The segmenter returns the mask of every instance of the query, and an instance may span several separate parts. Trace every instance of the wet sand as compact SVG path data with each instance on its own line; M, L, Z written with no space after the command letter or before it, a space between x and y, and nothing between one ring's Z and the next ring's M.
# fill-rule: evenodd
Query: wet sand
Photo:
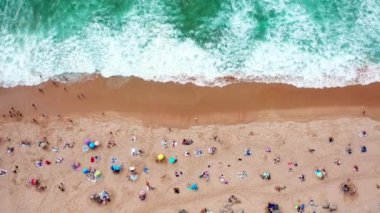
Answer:
M139 119L150 124L155 124L182 127L188 127L195 124L205 124L220 123L227 124L246 123L258 120L311 120L317 117L346 116L360 116L363 110L374 119L380 119L380 83L363 86L351 86L342 88L314 89L296 88L292 86L281 84L247 83L238 83L223 87L198 87L192 84L161 83L144 81L137 78L124 78L116 77L107 79L95 75L93 79L80 83L70 83L66 84L47 82L38 86L28 87L23 86L12 88L0 88L0 113L6 116L12 106L23 113L30 120L31 116L37 119L43 114L54 117L60 116L98 114L112 112ZM38 109L32 108L33 103Z

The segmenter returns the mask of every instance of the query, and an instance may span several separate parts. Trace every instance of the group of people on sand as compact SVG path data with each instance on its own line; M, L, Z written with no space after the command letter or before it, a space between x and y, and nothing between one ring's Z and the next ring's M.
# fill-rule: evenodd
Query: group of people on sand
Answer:
M89 198L101 204L105 204L111 201L111 194L104 190L99 193L94 193ZM346 182L341 184L340 189L345 194L356 194L356 188L349 179ZM142 201L146 200L147 194L151 191L155 189L147 179L145 182L145 190L141 190L138 195L139 199ZM40 179L36 178L32 178L27 182L29 184L39 191L44 191L47 187L46 185L42 185ZM50 144L47 138L45 136L37 142L37 146L46 150ZM293 172L297 170L298 164L296 161L290 160L287 163L288 172ZM279 205L271 201L266 208L268 212L279 212ZM199 178L206 181L210 180L210 170L204 170L200 173ZM17 110L13 108L9 111L9 117L22 117L22 113ZM300 201L295 206L296 211L300 213L305 211L306 205ZM107 145L108 148L112 148L116 145L113 132L110 132L110 138ZM52 163L48 160L43 161L41 158L34 163L38 167L51 164ZM249 147L244 149L243 156L248 157L253 156L252 148ZM230 180L221 173L219 180L221 184L229 184ZM194 151L194 157L203 157L203 150L197 147ZM20 146L27 147L32 145L32 141L25 139L20 142ZM270 172L266 171L261 176L263 180L270 181L271 179ZM345 149L346 152L349 156L353 154L352 144L350 142ZM191 139L182 139L182 145L189 146L195 142ZM214 146L210 146L207 150L210 155L216 154L218 149ZM247 171L242 171L238 173L238 178L240 179L248 177ZM297 177L300 182L306 182L306 175L302 173ZM276 185L274 189L279 192L286 189L287 186ZM65 186L63 182L60 182L57 186L61 192L65 192ZM98 162L101 158L95 155L90 158L92 163ZM140 155L143 151L136 149L130 153L134 156ZM359 148L361 153L366 153L368 150L367 146L363 145ZM327 172L324 167L317 170L325 177L327 176ZM177 178L183 175L182 171L178 169L173 173ZM280 156L276 156L273 160L274 164L280 164L281 160ZM168 142L165 138L161 143L164 148L169 148ZM360 137L364 138L368 136L367 132L364 130L360 132ZM342 165L341 159L336 159L333 163L338 166ZM74 144L66 143L62 148L73 148ZM13 171L16 175L19 171L19 166L15 164ZM188 188L192 189L196 186L194 190L198 190L197 185L189 183ZM172 148L176 148L178 144L176 140L173 140L171 144ZM14 153L14 147L7 147L7 153ZM79 162L72 165L76 171L81 166ZM353 165L353 172L359 172L359 165ZM336 206L328 204L330 211L336 211ZM58 157L55 163L62 163L64 159L62 157ZM265 147L264 151L271 154L272 150L270 147ZM334 143L335 139L332 137L328 137L328 143ZM179 194L180 191L178 187L173 187L174 193ZM309 203L309 206L317 206L312 198ZM228 201L232 203L236 201L236 197L230 197ZM186 150L184 154L187 157L191 157L191 152ZM59 147L53 147L52 152L59 152ZM130 177L137 174L134 170L130 170ZM315 149L308 148L309 153L314 153ZM1 175L6 174L6 171L1 170ZM148 170L144 168L144 172L148 174ZM219 140L219 137L214 137L214 140ZM211 168L211 163L209 163L207 168ZM131 140L136 141L135 135ZM208 210L204 208L203 212L208 212ZM96 171L89 170L91 174ZM380 185L376 186L380 189ZM36 108L36 107L33 103L33 107ZM239 158L240 162L243 159Z

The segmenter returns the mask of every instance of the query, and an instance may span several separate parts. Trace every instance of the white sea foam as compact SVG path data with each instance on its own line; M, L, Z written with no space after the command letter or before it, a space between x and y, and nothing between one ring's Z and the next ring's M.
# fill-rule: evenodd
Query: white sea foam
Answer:
M338 42L343 45L348 42L351 46L349 51L339 52L334 48L337 44L324 43L324 48L315 51L303 50L297 42L309 42L311 48L316 48L319 39L329 42L327 36L319 27L314 25L311 17L307 16L303 8L295 7L290 12L281 0L278 4L271 4L265 9L287 13L286 20L282 20L283 25L273 26L273 32L268 33L266 40L258 41L253 46L248 46L249 33L258 25L246 15L255 9L240 5L233 14L218 14L227 16L230 28L225 31L221 40L217 45L201 47L190 39L178 39L180 33L171 25L154 17L142 17L131 12L123 29L116 32L100 24L94 23L86 28L86 37L72 37L61 42L57 42L51 37L41 38L37 36L0 32L0 85L8 87L19 85L34 85L59 75L67 73L90 74L98 70L104 77L119 76L136 76L148 80L153 80L165 82L172 81L183 83L192 82L198 85L225 85L226 82L215 81L226 76L232 76L241 81L271 82L291 84L300 87L313 87L317 88L343 86L353 84L365 84L380 81L380 65L369 61L366 52L356 39L364 39L363 35L359 38L342 37ZM374 37L374 41L379 41L380 31L379 5L373 0L369 0L361 6L363 11L358 19L356 29L352 30L357 33L364 31ZM290 38L286 43L282 38L285 34ZM371 30L365 27L371 25ZM150 24L147 20L153 20Z

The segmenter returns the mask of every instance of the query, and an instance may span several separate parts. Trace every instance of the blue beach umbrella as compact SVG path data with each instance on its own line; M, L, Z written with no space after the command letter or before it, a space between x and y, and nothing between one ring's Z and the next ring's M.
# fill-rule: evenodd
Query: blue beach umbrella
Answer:
M195 191L198 190L198 185L195 183L193 183L190 187L190 189Z
M88 145L90 149L94 149L96 146L94 142L90 142L92 143L88 143L90 144Z
M112 165L112 170L116 171L120 171L121 169L121 165Z
M89 173L89 169L87 168L83 168L82 171L83 174L88 174Z
M168 161L170 164L174 164L178 161L177 160L174 156L171 156L168 160Z

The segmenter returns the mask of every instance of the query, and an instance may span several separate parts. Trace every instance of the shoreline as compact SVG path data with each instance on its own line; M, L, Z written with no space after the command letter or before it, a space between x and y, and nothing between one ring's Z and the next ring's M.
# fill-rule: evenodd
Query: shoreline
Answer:
M0 122L6 122L12 120L7 112L13 107L21 112L24 118L29 120L42 118L46 116L58 118L58 114L63 117L91 115L95 114L104 115L115 113L140 120L147 124L162 125L186 128L193 125L214 124L229 124L248 123L260 120L287 120L304 121L327 117L353 117L362 116L362 111L375 120L380 120L380 82L367 85L358 85L339 88L314 89L308 88L298 88L290 85L280 84L252 83L236 83L223 87L200 87L193 84L163 83L148 81L133 77L129 78L122 77L104 78L100 76L95 76L90 80L72 83L62 83L51 81L43 83L37 86L19 86L11 88L0 88ZM35 110L32 104L36 106Z

